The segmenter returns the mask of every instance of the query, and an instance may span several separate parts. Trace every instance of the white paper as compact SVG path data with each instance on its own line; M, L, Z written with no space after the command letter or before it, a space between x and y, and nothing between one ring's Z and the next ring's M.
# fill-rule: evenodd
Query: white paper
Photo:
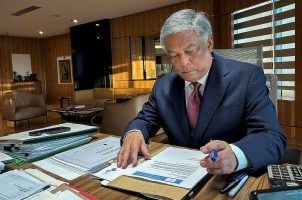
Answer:
M87 173L87 172L79 170L57 162L50 158L46 158L48 159L41 160L33 163L35 165L47 171L57 175L65 179L70 181L83 175Z
M62 184L67 183L62 181L61 181L52 177L37 169L33 169L29 168L30 169L25 169L24 171L29 174L48 184L52 186L58 187L59 186Z
M107 165L109 161L115 159L117 155L120 148L120 139L116 137L108 137L70 150L53 156L49 158L39 161L32 163L35 165L45 170L62 177L67 180L72 180L81 176L87 173L91 170L95 170L101 168L101 166Z
M108 162L116 157L120 148L120 138L114 137L108 137L103 139L95 141L85 145L69 150L53 156L56 159L79 166L85 169L91 170L95 170L100 167L108 164Z
M43 134L39 136L29 136L29 132L34 130L30 130L28 131L26 131L8 135L6 136L0 137L0 141L1 143L14 142L18 143L19 142L21 143L28 140L36 139L46 137L51 137L47 134ZM61 126L66 127L70 127L71 129L72 130L68 131L56 134L57 135L72 135L73 133L82 131L89 130L93 128L97 128L94 126L90 126L81 124L67 123L61 123L63 124L59 124L38 129L33 129L36 130L41 130L51 128L59 127Z
M0 161L3 162L8 161L14 159L12 157L8 155L1 152L0 153Z
M40 181L22 171L17 170L14 170L10 171L0 175L0 199L3 200L7 200L12 199L16 200L23 199L32 195L38 192L47 187L47 184Z
M207 173L206 169L200 166L200 160L207 156L200 151L171 147L166 148L166 149L155 156L139 165L134 168L130 175L131 176L146 179L152 181L159 182L189 189L193 188Z

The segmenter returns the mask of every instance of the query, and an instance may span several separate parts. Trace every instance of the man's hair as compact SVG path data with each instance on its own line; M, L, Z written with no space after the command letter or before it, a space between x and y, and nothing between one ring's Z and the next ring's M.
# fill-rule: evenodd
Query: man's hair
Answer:
M212 28L207 15L205 12L198 12L191 9L184 9L176 12L171 15L165 22L161 29L160 36L160 41L161 45L165 48L165 38L170 35L173 34L180 32L191 30L193 31L200 36L203 40L203 41L207 41L210 36L212 36Z

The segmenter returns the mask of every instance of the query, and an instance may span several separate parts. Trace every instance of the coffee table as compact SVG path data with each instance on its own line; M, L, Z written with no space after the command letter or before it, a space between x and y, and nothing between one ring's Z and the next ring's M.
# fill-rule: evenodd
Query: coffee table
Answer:
M97 117L100 112L104 110L103 108L88 106L68 106L68 107L56 109L52 109L48 111L59 113L64 121L70 122L83 123L93 125L97 125L94 121Z

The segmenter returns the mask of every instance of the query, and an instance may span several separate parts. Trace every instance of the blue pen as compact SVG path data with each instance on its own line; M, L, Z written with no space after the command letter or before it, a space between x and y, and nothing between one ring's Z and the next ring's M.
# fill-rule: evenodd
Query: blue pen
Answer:
M223 194L227 192L232 188L236 186L241 180L247 176L247 172L246 174L245 172L241 174L236 177L235 180L226 185L225 187L220 190L220 193Z
M209 154L211 159L213 162L217 160L218 155L216 150L211 150Z

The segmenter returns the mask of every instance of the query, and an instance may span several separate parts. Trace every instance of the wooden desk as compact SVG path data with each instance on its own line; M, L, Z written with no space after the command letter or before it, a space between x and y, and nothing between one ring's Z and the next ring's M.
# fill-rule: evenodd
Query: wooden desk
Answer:
M227 183L226 179L225 181L226 176L213 176L201 189L193 199L199 200L202 199L234 200L248 200L250 193L252 190L269 188L269 184L268 179L266 173L258 178L250 177L243 187L235 197L231 198L226 195L219 194L219 189L223 187ZM93 179L91 175L86 175L70 182L70 184L83 190L102 200L125 199L129 200L140 199L144 199L144 197L138 194L132 193L134 192L123 191L105 187L100 185L100 181L96 179ZM166 144L151 142L150 149L149 147L151 153L159 150L165 146L167 146ZM98 134L93 137L98 138L96 139L108 137L110 135L102 134ZM56 178L63 180L63 179L55 175L51 175ZM23 167L31 167L35 168L35 166L28 165Z

